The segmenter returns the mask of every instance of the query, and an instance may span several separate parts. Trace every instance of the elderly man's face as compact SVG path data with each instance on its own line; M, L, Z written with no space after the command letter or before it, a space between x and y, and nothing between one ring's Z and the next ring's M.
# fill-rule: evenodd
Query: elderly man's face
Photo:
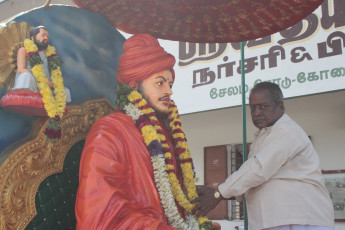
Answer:
M34 37L34 41L37 46L39 50L44 50L48 47L49 39L49 34L47 30L41 28L39 31L39 33Z
M264 89L253 92L249 99L252 120L255 126L260 129L271 126L282 116L285 110L284 107L283 103L279 104L277 104L273 101L272 96L272 95L269 90L265 89Z
M158 114L168 114L168 107L170 103L170 97L173 93L171 89L173 84L173 80L171 71L167 70L154 74L146 79L142 82L140 90L144 97L153 108Z

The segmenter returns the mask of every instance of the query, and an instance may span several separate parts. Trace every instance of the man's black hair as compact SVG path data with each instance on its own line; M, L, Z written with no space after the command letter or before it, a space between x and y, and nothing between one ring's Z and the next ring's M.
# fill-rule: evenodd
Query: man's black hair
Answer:
M283 94L279 86L279 85L276 84L271 82L262 82L257 84L251 89L249 99L253 93L260 90L265 89L269 90L272 96L273 101L277 104L283 103L284 97L283 99Z
M39 26L38 26L34 28L30 31L29 38L31 39L32 37L36 38L34 37L39 33L40 29L44 29L44 30L48 31L47 28L41 25Z

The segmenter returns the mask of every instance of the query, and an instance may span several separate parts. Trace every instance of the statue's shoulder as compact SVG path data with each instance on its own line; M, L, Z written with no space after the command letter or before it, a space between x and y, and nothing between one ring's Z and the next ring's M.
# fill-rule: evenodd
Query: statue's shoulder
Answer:
M94 125L99 125L104 126L104 125L108 126L117 127L129 127L134 125L132 118L119 110L117 110L97 120Z

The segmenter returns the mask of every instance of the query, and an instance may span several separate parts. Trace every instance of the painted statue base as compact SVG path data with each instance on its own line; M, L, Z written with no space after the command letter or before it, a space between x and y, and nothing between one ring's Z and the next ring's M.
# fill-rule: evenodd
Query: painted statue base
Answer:
M44 107L44 103L43 103L41 94L26 90L22 90L18 89L17 90L13 90L7 93L1 98L0 103L2 107L6 110L10 111L14 111L23 114L27 116L37 116L48 117L47 113ZM65 109L65 114L67 114L67 105Z

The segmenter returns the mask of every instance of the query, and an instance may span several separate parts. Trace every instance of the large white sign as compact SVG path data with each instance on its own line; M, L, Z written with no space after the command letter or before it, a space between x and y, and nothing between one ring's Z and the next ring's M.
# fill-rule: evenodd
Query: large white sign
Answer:
M297 24L281 32L263 38L245 42L245 69L246 93L247 103L250 89L257 83L263 81L269 81L279 84L283 92L285 98L301 96L343 89L345 88L345 0L326 0L316 11ZM177 62L174 68L176 76L173 88L174 93L173 98L177 105L181 114L191 113L240 105L242 101L241 88L241 66L240 43L218 44L200 44L159 40L160 44L170 53L176 57Z
M338 90L345 88L345 0L328 0L314 12L299 23L286 30L261 39L246 42L245 51L245 65L246 99L250 89L259 81L271 81L280 85L285 98L300 96ZM176 78L173 88L174 92L173 98L178 106L181 114L203 111L240 105L242 101L241 91L241 76L240 65L241 59L239 43L223 44L197 44L159 40L165 49L176 57L177 62L175 66Z

